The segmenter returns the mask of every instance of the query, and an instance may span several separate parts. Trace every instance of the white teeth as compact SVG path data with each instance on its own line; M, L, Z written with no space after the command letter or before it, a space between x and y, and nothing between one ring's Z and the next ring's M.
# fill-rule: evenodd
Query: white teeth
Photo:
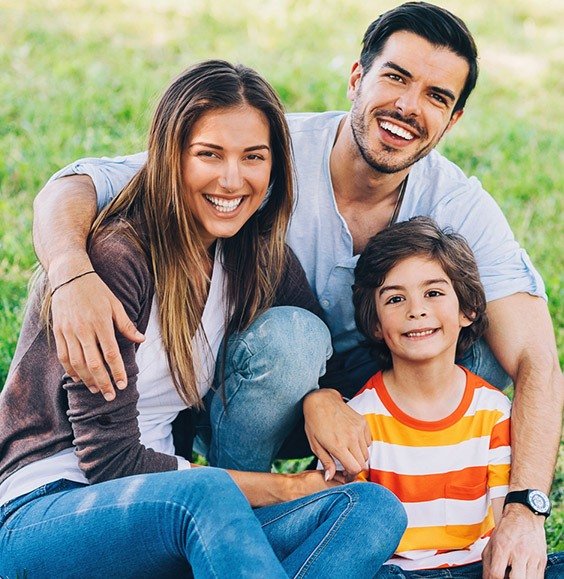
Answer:
M406 335L409 337L420 337L427 336L433 334L435 330L431 330L433 329L419 332L408 332Z
M380 122L380 126L384 129L390 132L407 140L411 140L415 137L411 133L404 129L394 124L387 121Z
M226 213L233 211L239 206L243 199L243 197L239 197L234 199L229 200L208 195L205 195L205 197L209 202L213 204L216 209L221 212Z

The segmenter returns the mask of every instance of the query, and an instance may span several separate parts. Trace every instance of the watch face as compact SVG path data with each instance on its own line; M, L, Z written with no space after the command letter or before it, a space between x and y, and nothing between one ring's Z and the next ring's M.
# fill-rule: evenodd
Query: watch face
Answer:
M534 509L540 513L545 513L549 511L550 507L550 502L547 496L543 492L536 490L532 490L529 494L528 498L531 505Z

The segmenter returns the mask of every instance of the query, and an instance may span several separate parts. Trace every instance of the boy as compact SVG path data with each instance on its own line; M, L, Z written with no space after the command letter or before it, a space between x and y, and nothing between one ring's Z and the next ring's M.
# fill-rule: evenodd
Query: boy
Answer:
M424 576L433 577L440 574L439 568L448 567L466 577L482 577L482 553L501 514L508 488L510 464L510 402L504 394L474 374L455 364L455 358L483 334L487 326L485 295L472 251L460 235L443 232L429 217L419 217L394 225L371 238L356 267L353 297L357 325L387 369L374 375L349 404L367 419L372 436L367 469L358 477L387 486L402 501L408 516L408 527L393 557L382 569L378 577ZM551 554L546 577L557 577L564 566L559 556Z

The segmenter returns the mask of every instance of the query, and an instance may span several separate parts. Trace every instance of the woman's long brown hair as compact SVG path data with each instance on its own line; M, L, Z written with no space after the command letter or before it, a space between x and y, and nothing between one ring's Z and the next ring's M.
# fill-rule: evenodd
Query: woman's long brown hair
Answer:
M200 406L192 341L200 324L210 282L207 267L209 257L200 237L184 191L181 158L193 127L203 113L248 105L262 112L269 124L273 164L268 194L260 208L233 237L222 240L223 262L226 273L227 313L226 336L246 328L260 312L272 305L276 288L282 276L285 254L285 235L293 204L293 181L290 138L282 104L271 86L251 68L217 60L210 60L193 66L173 81L159 102L150 128L147 163L93 223L89 240L100 234L105 224L118 218L132 224L140 224L144 234L138 235L134 226L129 230L146 254L154 276L162 337L175 386L183 400L190 406Z

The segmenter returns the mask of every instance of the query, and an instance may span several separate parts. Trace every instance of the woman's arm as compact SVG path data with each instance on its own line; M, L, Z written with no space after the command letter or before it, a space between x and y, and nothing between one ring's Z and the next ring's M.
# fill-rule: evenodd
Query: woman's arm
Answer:
M156 452L143 446L140 441L140 433L137 418L137 404L138 398L137 383L136 346L118 332L116 336L120 354L123 359L129 383L128 389L117 391L115 399L107 403L100 394L92 395L81 382L74 383L70 378L66 378L64 386L67 396L69 409L67 414L72 427L80 467L90 482L97 482L137 474L178 469L176 457ZM124 225L114 225L100 233L89 252L92 263L103 280L124 306L127 316L144 330L148 322L153 294L153 284L147 260L140 249L123 231Z
M344 482L340 476L334 480L325 482L323 470L307 471L294 474L263 473L228 470L228 472L253 507L266 506L296 499L339 485Z

